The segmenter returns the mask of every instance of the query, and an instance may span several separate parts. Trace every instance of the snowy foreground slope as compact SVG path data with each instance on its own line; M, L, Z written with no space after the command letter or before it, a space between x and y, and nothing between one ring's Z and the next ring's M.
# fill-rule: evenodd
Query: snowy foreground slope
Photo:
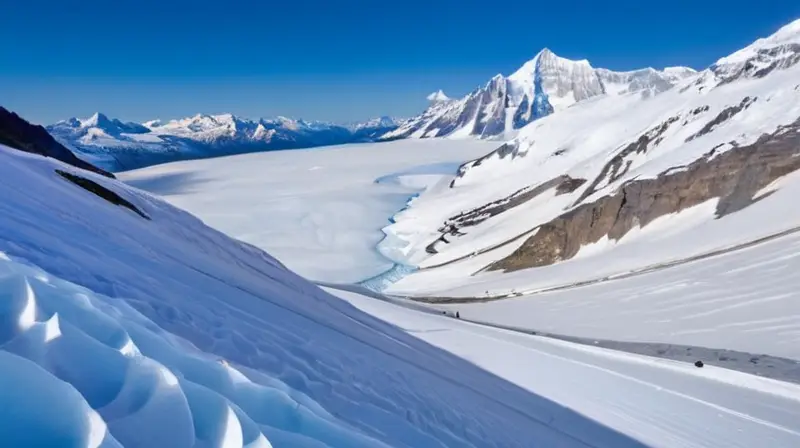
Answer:
M519 290L522 296L483 303L445 305L440 308L459 311L464 318L545 332L581 337L636 342L654 342L736 350L756 355L765 354L784 357L800 361L800 297L800 234L795 233L747 248L660 270L633 275L627 278L611 279L584 286L541 292ZM603 257L594 258L592 265L571 265L583 275L582 281L600 279L592 270L601 271ZM549 271L555 278L547 278L548 271L539 275L535 272L531 275L543 285L558 281L559 272ZM795 369L800 374L800 362Z
M396 235L406 262L423 268L389 287L396 294L487 298L573 283L687 258L740 245L800 226L800 213L794 205L797 196L800 147L800 20L709 67L673 89L646 99L638 95L598 96L526 126L517 138L485 156L464 164L450 182L429 190L398 215L387 231Z
M371 143L289 151L268 152L213 159L178 162L119 173L119 178L131 185L161 196L171 203L196 215L209 225L233 237L264 249L301 275L312 280L339 283L354 283L380 274L391 268L394 263L375 248L385 236L381 229L390 224L387 219L404 207L409 198L441 179L450 177L461 163L490 151L496 144L480 141L438 141L403 140L387 143Z
M9 446L286 447L404 446L409 447L610 447L667 446L707 447L796 446L800 441L800 390L797 386L715 368L705 369L477 327L446 318L397 308L349 293L346 298L389 324L332 296L289 271L267 254L208 228L188 214L124 184L53 161L0 147L0 295L0 374L1 388L0 440Z
M97 113L86 119L72 118L47 126L47 130L62 143L71 148L81 157L111 171L128 170L178 160L196 159L254 152L373 141L397 127L400 121L386 117L345 125L289 119L284 117L253 120L235 116L230 114L210 115L199 114L193 117L168 121L154 120L143 123L125 122Z

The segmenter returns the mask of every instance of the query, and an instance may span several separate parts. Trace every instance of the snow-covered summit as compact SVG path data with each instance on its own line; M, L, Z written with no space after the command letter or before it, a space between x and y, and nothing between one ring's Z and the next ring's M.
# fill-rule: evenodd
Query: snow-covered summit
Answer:
M750 45L718 60L715 65L720 65L733 64L743 62L757 55L760 50L762 50L788 44L795 44L800 45L800 18L780 28L777 32L765 38L761 38L757 40Z
M547 48L539 52L536 56L507 78L511 95L524 101L526 97L530 100L543 95L547 96L547 100L554 110L562 109L584 99L601 94L604 90L591 65L587 60L574 61L560 57Z
M451 100L450 99L441 89L437 91L430 94L426 97L427 100L433 103L444 102Z
M117 136L123 133L138 134L149 132L149 128L140 124L129 122L123 122L117 119L112 119L100 112L97 112L88 118L83 119L73 118L61 121L49 127L48 130L57 129L61 132L69 132L84 135L99 131L107 135Z
M353 129L358 130L368 128L386 128L395 127L399 125L403 120L394 117L386 116L380 116L366 121L353 123L347 126Z
M47 127L48 131L62 143L92 162L111 171L118 171L178 160L267 150L288 149L357 142L374 140L397 127L400 121L387 117L381 117L364 122L344 125L279 117L272 119L249 119L229 114L200 114L180 119L164 120L156 119L141 124L123 122L99 113L85 119L71 118Z
M385 138L397 138L410 137L417 138L449 136L456 137L473 136L486 137L509 136L518 129L539 118L569 107L578 102L602 95L618 95L638 92L645 96L661 93L687 78L696 75L694 70L682 67L674 67L663 70L645 69L628 72L616 72L605 69L596 69L586 60L570 60L557 55L546 47L508 77L498 74L484 85L460 100L450 100L440 91L429 96L431 106L420 115L409 120L397 129L387 134Z
M769 37L759 39L750 45L728 56L722 58L704 72L697 82L699 86L711 87L732 82L742 78L762 78L777 69L783 69L791 67L800 62L800 19L785 26Z

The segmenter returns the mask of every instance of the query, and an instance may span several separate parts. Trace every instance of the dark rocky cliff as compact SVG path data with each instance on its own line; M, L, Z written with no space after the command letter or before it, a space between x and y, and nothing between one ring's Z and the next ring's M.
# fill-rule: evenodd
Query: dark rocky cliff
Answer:
M0 106L0 143L15 149L26 152L54 158L70 165L104 175L113 178L112 174L78 158L68 149L56 141L47 131L44 127L31 124L14 113Z

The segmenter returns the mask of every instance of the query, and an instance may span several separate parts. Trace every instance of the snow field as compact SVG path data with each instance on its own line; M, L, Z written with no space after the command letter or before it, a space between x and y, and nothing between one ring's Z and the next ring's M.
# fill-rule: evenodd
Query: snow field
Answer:
M172 163L118 174L120 178L131 185L149 191L198 216L211 226L231 236L268 251L301 275L316 281L340 283L353 283L376 277L392 269L395 264L375 248L386 236L382 229L390 224L387 219L402 209L410 198L445 175L454 173L457 165L471 157L477 157L494 148L497 143L474 141L410 141L349 145L303 150L269 152L222 158ZM393 252L388 245L382 249Z

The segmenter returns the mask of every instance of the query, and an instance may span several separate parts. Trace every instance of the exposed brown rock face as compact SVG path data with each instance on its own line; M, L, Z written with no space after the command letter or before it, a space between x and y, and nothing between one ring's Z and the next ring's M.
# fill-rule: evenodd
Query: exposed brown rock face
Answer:
M687 138L686 143L711 132L717 127L731 118L740 112L750 107L758 98L752 98L748 96L743 99L738 105L726 107L712 120L707 123L701 130Z
M426 247L426 252L432 254L437 253L435 246L439 243L449 243L445 235L460 236L465 235L460 229L477 225L490 218L505 212L530 200L551 189L555 188L558 195L571 193L585 183L587 179L576 179L566 175L562 175L538 185L526 187L517 191L506 197L470 210L462 212L455 216L448 218L438 230L442 235Z
M520 157L524 157L526 153L519 153L520 148L518 142L509 142L504 144L495 150L479 158L464 163L459 167L455 176L449 185L450 189L454 187L458 179L462 178L471 168L480 166L485 161L496 155L502 160L509 156L513 159Z
M673 168L652 179L635 180L625 183L613 194L573 209L545 224L518 249L509 256L490 265L487 270L504 270L509 271L544 266L573 257L583 245L596 242L605 236L617 241L635 226L645 226L660 216L677 212L715 198L720 198L716 212L718 218L742 209L762 198L753 198L756 193L778 178L800 169L800 118L792 124L781 127L772 134L766 134L750 145L734 147L714 157L717 148L711 149L705 156L678 170Z
M575 204L580 203L595 192L604 179L609 183L615 181L627 173L632 163L631 156L644 153L656 146L660 143L663 138L662 135L668 130L671 125L679 120L680 116L673 116L668 119L657 126L647 131L643 134L635 141L629 144L610 160L603 168L600 173L585 191L581 195Z
M59 143L41 126L33 125L12 112L0 107L0 143L15 149L26 152L51 157L76 167L95 172L113 178L113 175L78 158L68 149Z

